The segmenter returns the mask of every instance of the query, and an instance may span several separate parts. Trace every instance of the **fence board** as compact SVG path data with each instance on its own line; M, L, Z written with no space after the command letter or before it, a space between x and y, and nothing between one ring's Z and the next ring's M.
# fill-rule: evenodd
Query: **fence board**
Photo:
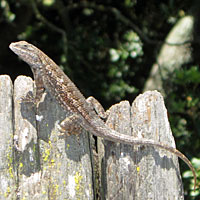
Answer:
M1 75L0 78L0 139L1 143L0 148L0 181L1 185L0 190L0 199L12 199L16 189L15 186L15 176L12 164L13 162L13 128L12 105L12 101L13 89L12 82L9 76L5 75Z
M83 129L81 135L74 135L67 137L63 137L58 130L58 125L69 113L65 112L62 107L59 106L55 99L48 95L46 95L43 102L39 106L38 112L39 118L42 118L42 120L38 122L38 128L39 132L40 144L41 163L43 170L43 175L48 181L49 194L52 199L67 199L71 200L78 199L93 199L93 181L91 161L91 151L89 147L89 139L88 135Z
M14 93L13 97L14 103L14 148L17 149L14 157L18 183L17 186L17 191L16 198L23 199L42 199L40 198L47 199L43 193L42 194L42 189L40 183L40 179L41 175L40 171L40 167L39 150L37 132L36 127L35 112L35 108L32 102L25 101L23 98L26 98L28 93L33 93L34 87L33 81L30 77L18 76L14 83Z

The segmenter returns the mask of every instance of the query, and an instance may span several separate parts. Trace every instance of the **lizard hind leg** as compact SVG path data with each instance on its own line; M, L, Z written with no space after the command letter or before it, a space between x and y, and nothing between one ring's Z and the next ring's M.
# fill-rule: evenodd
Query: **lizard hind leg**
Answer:
M97 99L96 99L92 96L91 96L86 99L86 100L91 108L97 113L100 118L105 119L106 119L108 115L107 111L106 113L103 107Z
M62 136L65 135L69 136L70 135L75 135L80 134L80 130L83 128L79 125L81 124L80 119L80 117L78 115L74 114L70 116L65 118L60 124L58 127L59 130L62 134L63 132Z

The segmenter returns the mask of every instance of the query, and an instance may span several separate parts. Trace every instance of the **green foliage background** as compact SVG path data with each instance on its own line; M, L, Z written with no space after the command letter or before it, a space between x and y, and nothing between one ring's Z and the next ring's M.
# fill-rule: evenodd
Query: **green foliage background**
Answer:
M143 0L123 0L119 1L111 0L106 1L98 0L93 1L85 0L21 0L17 1L13 0L0 0L0 44L1 48L0 59L0 65L8 67L17 63L16 57L9 52L7 48L10 42L18 40L26 40L34 44L43 50L60 65L69 76L79 87L85 96L93 95L107 108L111 105L123 99L128 99L131 103L136 96L142 92L145 83L149 75L152 66L163 43L166 36L177 21L182 17L191 12L193 7L199 8L199 1L183 0L165 0L161 1L151 0L147 1ZM200 97L199 93L200 75L198 55L196 56L199 43L195 40L194 49L194 58L191 64L183 67L179 71L175 71L168 81L171 88L166 96L166 103L173 133L175 137L177 148L185 154L193 163L196 168L199 176L200 158L200 136ZM193 183L192 176L185 165L181 161L181 170L184 176L185 199L199 199L199 189L195 192L192 191ZM20 68L10 72L13 79L20 73ZM2 73L7 71L1 67ZM198 15L196 19L198 22Z

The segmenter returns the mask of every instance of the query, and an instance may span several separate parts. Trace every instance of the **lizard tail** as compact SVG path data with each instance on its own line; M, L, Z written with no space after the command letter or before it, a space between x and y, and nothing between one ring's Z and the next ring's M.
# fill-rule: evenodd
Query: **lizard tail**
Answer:
M165 144L151 140L143 138L142 139L127 135L121 134L110 128L102 124L102 126L97 126L97 130L94 130L93 134L97 136L101 137L101 135L104 135L104 139L115 142L117 141L120 143L128 144L133 145L144 145L149 146L158 147L162 149L166 150L176 155L177 156L186 163L192 172L194 177L194 192L196 188L196 179L197 179L196 175L195 170L188 158L183 154L175 148L169 146Z

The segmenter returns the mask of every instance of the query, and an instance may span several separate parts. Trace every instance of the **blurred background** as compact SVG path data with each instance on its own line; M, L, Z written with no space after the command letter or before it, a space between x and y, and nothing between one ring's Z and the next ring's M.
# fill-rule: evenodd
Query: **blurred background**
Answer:
M147 90L159 90L164 96L172 131L176 141L177 148L191 160L199 177L200 159L200 72L199 66L200 56L199 50L200 42L200 0L164 0L160 1L154 0L123 0L119 1L113 0L104 1L100 0L90 1L86 0L0 0L0 74L8 74L14 80L19 75L33 76L29 67L7 48L12 41L25 40L37 46L56 62L75 83L86 97L91 95L98 99L106 110L113 104L125 99L132 103L136 96ZM180 162L181 171L183 179L186 200L197 200L200 196L200 188L193 192L193 179L192 174L184 163Z

